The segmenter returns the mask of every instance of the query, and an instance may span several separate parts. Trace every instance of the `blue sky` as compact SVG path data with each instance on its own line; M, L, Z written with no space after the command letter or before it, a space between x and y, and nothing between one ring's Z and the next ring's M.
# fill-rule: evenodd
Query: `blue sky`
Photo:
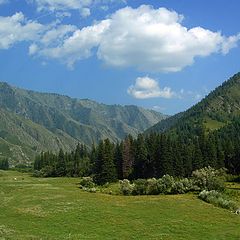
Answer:
M136 105L157 110L164 113L172 114L185 110L194 104L240 69L240 52L239 45L240 39L239 16L240 1L234 0L162 0L156 1L128 0L0 0L0 81L4 81L19 87L44 92L54 92L78 98L87 98L108 104Z

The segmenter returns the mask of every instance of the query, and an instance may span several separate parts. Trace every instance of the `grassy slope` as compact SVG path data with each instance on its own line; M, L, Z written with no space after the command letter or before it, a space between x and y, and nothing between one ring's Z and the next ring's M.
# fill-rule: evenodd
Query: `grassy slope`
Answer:
M61 148L69 151L77 145L77 141L59 130L53 133L42 126L35 123L18 115L9 112L0 108L0 113L1 117L0 122L0 158L8 156L11 164L15 164L19 162L26 163L33 162L34 157L37 151L38 152L50 150L53 151L57 151Z
M203 122L203 124L208 131L212 131L217 130L227 125L226 124L226 123L221 122L216 120L214 120L210 118L206 117Z
M0 196L1 200L0 211L0 239L117 239L219 239L240 239L240 217L226 210L214 207L197 199L194 195L128 197L86 193L78 189L78 179L67 178L55 179L38 179L29 177L28 175L14 172L0 172ZM16 176L17 180L13 180Z

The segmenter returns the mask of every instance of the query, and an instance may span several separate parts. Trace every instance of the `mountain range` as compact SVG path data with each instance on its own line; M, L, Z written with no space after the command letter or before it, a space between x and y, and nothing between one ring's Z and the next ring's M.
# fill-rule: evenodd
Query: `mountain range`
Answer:
M131 105L127 106L115 105L107 105L86 99L75 99L57 94L34 92L13 87L6 83L0 82L0 158L8 157L11 164L24 163L32 162L35 155L42 151L51 151L56 152L61 148L65 151L69 151L73 149L78 142L85 144L90 147L93 143L97 144L100 139L109 138L111 141L116 142L124 138L129 134L135 136L168 116L154 111Z
M240 73L237 73L218 87L202 100L194 106L185 111L170 117L154 111L145 109L135 106L107 105L86 99L75 99L57 94L42 93L16 88L11 86L6 83L0 83L0 158L9 157L11 164L15 164L19 162L31 163L35 155L42 151L51 151L56 152L61 148L65 151L69 151L73 149L78 142L85 144L90 147L93 143L97 144L99 140L109 138L113 143L125 138L129 133L134 137L143 132L147 134L151 132L158 133L166 133L173 137L176 136L186 139L198 136L204 131L204 134L220 131L229 131L236 122L235 119L240 119Z

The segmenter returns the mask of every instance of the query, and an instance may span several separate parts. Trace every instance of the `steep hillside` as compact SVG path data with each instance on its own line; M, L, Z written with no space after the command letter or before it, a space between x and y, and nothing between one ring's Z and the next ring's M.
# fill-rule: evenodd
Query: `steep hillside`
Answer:
M32 161L33 156L39 152L49 150L56 151L60 148L66 150L70 150L78 141L90 146L93 142L97 143L100 139L109 138L114 142L124 138L128 134L135 136L166 117L162 114L135 106L105 105L86 99L85 100L73 99L69 97L56 94L42 93L20 89L12 87L6 83L0 83L0 157L9 157L14 162Z
M190 134L198 133L202 128L206 132L210 132L221 128L231 123L234 118L240 117L240 73L236 74L213 91L206 97L200 102L185 112L180 113L160 122L152 127L146 131L146 133L153 132L169 132L173 134L177 134L180 133L185 134L192 133Z
M56 151L60 148L70 151L77 143L77 141L71 137L60 130L56 131L54 134L50 131L40 125L33 122L18 115L14 114L0 108L0 113L1 117L0 122L0 157L4 157L6 156L15 161L13 163L28 163L32 161L34 156L35 156L36 152L45 151L49 150Z

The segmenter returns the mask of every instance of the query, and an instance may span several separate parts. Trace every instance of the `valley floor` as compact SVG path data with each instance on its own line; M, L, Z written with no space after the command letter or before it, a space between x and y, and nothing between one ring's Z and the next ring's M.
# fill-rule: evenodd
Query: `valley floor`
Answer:
M69 178L52 178L48 179L38 178L33 178L26 174L8 171L6 172L0 171L0 239L82 239L112 239L110 240L119 239L123 240L136 239L145 239L149 240L158 239L174 240L189 239L209 239L223 240L240 239L240 216L234 214L227 210L215 207L200 200L194 194L163 196L118 196L96 193L97 194L84 192L78 188L79 179Z

